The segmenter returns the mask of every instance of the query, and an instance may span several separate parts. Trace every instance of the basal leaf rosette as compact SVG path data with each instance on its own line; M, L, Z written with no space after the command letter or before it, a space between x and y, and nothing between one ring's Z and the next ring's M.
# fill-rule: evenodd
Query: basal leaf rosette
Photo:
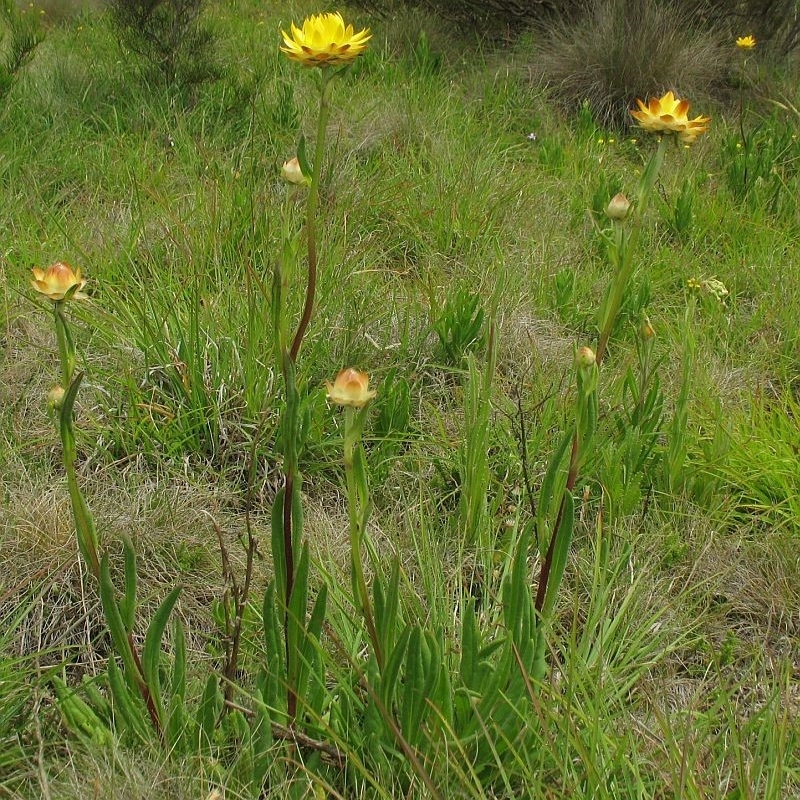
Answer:
M356 33L351 24L346 25L340 13L336 12L310 16L305 19L301 28L291 23L291 34L281 30L285 46L279 48L289 58L306 66L329 67L351 64L365 49L371 36L368 27Z
M709 117L698 116L690 120L688 116L689 101L677 99L672 91L668 91L660 98L650 98L647 104L640 100L636 100L639 110L632 110L631 114L641 128L651 133L658 134L675 134L682 143L688 145L693 143L698 136L706 132L711 121Z

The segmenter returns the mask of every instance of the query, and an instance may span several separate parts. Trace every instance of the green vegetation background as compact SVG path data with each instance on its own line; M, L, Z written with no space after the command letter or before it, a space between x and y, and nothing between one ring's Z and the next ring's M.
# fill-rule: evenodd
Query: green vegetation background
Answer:
M800 482L797 384L800 305L798 182L800 116L794 56L758 48L743 62L728 28L684 30L669 5L644 25L666 47L656 51L636 28L612 42L613 24L573 22L569 52L557 24L504 41L475 40L421 10L356 18L374 29L370 48L336 89L327 158L337 166L323 189L322 265L318 304L302 360L303 378L312 391L312 434L305 461L308 534L319 569L345 582L348 560L339 421L324 399L324 381L351 363L368 371L379 394L367 445L376 503L371 534L379 552L400 555L418 606L445 625L458 587L476 582L475 566L454 540L452 520L459 499L466 354L485 357L485 335L471 323L496 300L498 359L490 428L490 509L499 547L506 520L525 514L562 426L574 344L590 344L608 269L595 232L609 197L632 188L653 144L637 130L618 127L632 98L674 88L714 123L691 151L671 150L607 369L611 386L631 362L641 312L646 311L655 329L667 405L675 407L690 340L694 345L683 464L677 481L656 470L642 483L627 483L613 449L614 397L606 407L607 441L579 486L579 528L565 584L547 708L548 750L508 764L509 781L530 796L740 798L800 797L800 764L796 755L800 608ZM212 602L222 594L216 525L236 558L243 527L247 458L255 427L266 419L252 514L268 530L269 505L281 473L273 449L280 394L271 364L268 309L248 287L268 279L280 244L281 167L314 114L313 76L278 53L279 29L317 9L303 3L210 3L201 17L213 35L206 72L165 70L120 45L110 15L94 8L56 19L58 8L25 7L15 14L0 47L13 46L13 30L36 30L42 41L9 70L0 109L0 554L0 797L201 798L226 779L220 764L175 763L156 753L95 749L69 735L53 704L47 676L53 669L73 683L99 672L109 650L96 600L84 593L55 432L43 400L57 373L49 316L28 288L29 269L63 259L84 269L93 301L76 310L85 381L77 407L82 478L105 543L130 534L139 551L143 592L153 607L176 581L185 585L180 607L194 659L215 659ZM439 776L447 797L480 796L455 767ZM608 573L597 576L598 526L610 552ZM570 84L601 50L609 62ZM652 87L615 79L643 73ZM618 774L637 775L639 783L618 784ZM393 413L406 392L407 412ZM412 781L408 796L426 796Z

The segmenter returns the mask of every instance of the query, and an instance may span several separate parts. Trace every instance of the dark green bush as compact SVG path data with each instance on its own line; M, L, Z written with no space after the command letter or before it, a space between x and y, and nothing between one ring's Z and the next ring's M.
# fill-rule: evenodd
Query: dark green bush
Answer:
M207 0L111 0L111 16L122 45L139 56L170 85L192 86L219 77L220 69L215 58L215 36L210 27L202 22L201 15Z
M6 96L18 73L29 60L43 37L38 21L37 15L20 10L12 0L0 0L0 39L3 45L0 51L0 97Z

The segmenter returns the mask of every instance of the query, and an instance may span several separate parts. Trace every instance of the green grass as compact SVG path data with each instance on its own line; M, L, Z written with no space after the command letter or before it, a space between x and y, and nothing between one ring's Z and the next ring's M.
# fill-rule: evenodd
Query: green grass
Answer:
M239 571L246 523L259 538L252 614L247 618L240 704L251 704L255 666L261 663L260 598L272 571L269 555L270 506L281 479L277 424L286 402L272 352L269 281L281 247L282 162L295 154L299 133L311 137L317 96L313 75L278 54L279 29L314 9L309 3L210 5L225 68L220 80L188 89L147 86L132 55L119 51L107 17L89 12L53 26L0 105L0 432L0 797L206 797L214 786L243 798L236 749L173 756L118 738L105 749L80 739L66 725L31 659L40 648L72 685L103 674L110 649L93 586L78 560L57 438L43 400L59 369L49 307L32 296L28 269L63 259L83 268L92 300L69 307L84 381L76 406L80 480L115 568L121 571L121 535L130 535L139 554L141 604L150 613L177 582L190 659L189 694L196 701L208 670L220 668L219 599L224 591L217 531ZM796 693L798 573L797 355L799 306L795 116L751 113L759 143L772 143L777 175L760 163L748 167L752 185L742 188L737 110L718 105L710 132L690 150L671 149L642 237L635 275L602 372L599 448L576 485L576 532L548 648L548 677L529 691L532 711L519 738L488 737L496 752L440 736L423 755L424 768L444 798L558 797L627 798L780 798L800 795ZM384 580L398 558L402 619L423 623L441 639L443 665L458 674L464 597L475 599L487 645L502 631L501 583L519 533L533 516L547 465L571 412L573 346L593 343L608 267L597 232L605 205L618 190L631 193L654 144L642 132L608 133L585 110L567 117L526 68L537 56L535 39L496 52L444 36L433 18L397 14L391 21L373 21L372 47L335 89L321 197L320 272L316 311L297 367L309 414L309 437L301 463L313 586L329 583L331 609L321 654L330 683L359 708L364 636L351 599L340 414L325 403L324 384L346 365L368 370L379 393L364 435L374 503L369 534ZM348 774L310 760L303 773L332 797L431 797L430 790L401 755L327 716L313 722L350 758ZM626 439L617 426L624 374L636 365L636 333L642 311L653 323L666 422L644 477L624 475ZM678 467L665 467L690 335L695 347ZM289 750L275 743L267 797L327 796L287 785ZM478 391L486 366L490 317L495 317L497 364L490 388ZM730 293L722 301L701 290L691 303L687 280L721 280ZM41 622L37 641L24 620L34 606ZM481 331L471 326L473 297L485 316ZM253 449L257 457L251 489L246 475ZM539 572L531 551L530 584Z

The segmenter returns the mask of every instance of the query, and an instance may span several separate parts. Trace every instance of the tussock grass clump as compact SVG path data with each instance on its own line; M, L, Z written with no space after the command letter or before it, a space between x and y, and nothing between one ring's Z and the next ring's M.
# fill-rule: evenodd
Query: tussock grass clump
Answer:
M549 86L558 102L570 110L586 102L599 123L609 128L622 128L629 122L628 110L636 99L659 94L668 89L677 90L680 95L696 98L708 93L724 76L728 58L716 34L698 27L697 20L679 5L670 3L653 3L646 0L593 0L583 15L572 21L558 21L546 27L537 45L530 69L533 78Z

